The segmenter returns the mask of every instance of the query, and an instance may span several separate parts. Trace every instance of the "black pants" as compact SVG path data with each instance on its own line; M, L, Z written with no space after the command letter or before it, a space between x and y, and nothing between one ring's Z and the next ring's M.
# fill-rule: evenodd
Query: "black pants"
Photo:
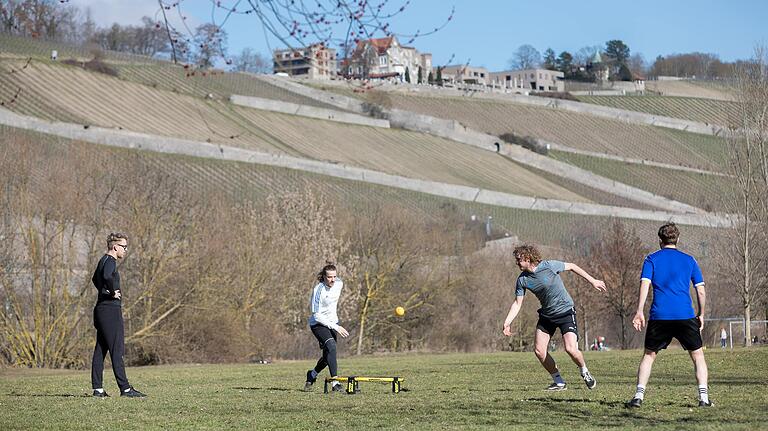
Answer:
M96 343L93 354L91 376L93 389L103 388L103 372L105 356L109 351L113 370L119 389L123 391L130 387L126 376L123 358L124 352L124 328L121 307L117 306L105 305L105 306L95 306L93 314L96 331Z
M311 326L312 333L316 337L323 352L322 356L318 361L314 369L319 374L327 365L331 376L337 376L338 369L336 353L337 351L336 346L337 332L323 325L318 324Z

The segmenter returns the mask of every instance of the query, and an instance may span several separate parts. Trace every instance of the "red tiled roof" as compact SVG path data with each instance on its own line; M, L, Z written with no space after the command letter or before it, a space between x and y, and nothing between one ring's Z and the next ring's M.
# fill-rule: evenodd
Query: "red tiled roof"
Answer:
M355 54L362 53L363 49L368 45L372 45L377 51L377 55L384 55L391 45L394 39L394 36L390 36L385 38L375 38L363 40L358 41L355 50Z

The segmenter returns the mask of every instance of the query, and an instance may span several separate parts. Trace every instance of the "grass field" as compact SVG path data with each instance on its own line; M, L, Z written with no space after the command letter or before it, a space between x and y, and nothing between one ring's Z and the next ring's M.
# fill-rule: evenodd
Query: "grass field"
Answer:
M712 349L707 352L713 409L696 408L696 389L690 358L681 350L664 351L657 359L643 408L629 411L622 405L632 394L640 351L587 352L586 359L599 384L590 392L579 379L578 372L561 351L554 354L569 385L567 392L547 393L542 390L550 381L532 353L405 355L340 359L341 372L359 375L396 375L405 377L407 392L392 394L386 384L361 383L361 394L323 394L321 383L310 394L301 391L305 372L314 362L306 361L279 362L268 365L182 365L128 368L128 376L138 389L149 394L147 399L90 398L89 371L0 370L0 430L93 429L151 430L230 429L502 429L695 429L767 429L764 411L768 397L768 377L765 372L768 349L725 351ZM109 369L105 374L105 390L116 396L117 390Z

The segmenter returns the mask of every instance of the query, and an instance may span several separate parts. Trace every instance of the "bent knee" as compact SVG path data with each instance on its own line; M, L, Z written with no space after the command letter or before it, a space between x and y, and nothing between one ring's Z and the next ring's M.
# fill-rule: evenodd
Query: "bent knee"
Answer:
M337 346L336 341L332 339L325 341L323 349L328 352L330 353L332 352L336 352Z

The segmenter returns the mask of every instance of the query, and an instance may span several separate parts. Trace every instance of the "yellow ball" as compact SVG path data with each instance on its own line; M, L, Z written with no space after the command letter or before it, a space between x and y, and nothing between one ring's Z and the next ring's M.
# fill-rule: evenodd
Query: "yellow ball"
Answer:
M399 306L395 308L395 314L398 316L402 316L405 314L405 310L403 307Z

